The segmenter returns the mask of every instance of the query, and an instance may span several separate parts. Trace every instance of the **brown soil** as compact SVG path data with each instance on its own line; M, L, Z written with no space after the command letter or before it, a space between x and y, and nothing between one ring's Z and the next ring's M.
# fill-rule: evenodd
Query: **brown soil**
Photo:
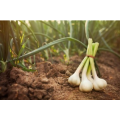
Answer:
M97 62L99 66L101 74L101 78L105 79L107 81L108 85L103 91L98 92L93 90L92 92L88 93L84 93L80 91L79 91L78 87L71 87L68 83L67 78L72 74L73 74L77 67L84 57L85 56L80 57L76 55L70 58L70 65L65 65L60 62L60 58L53 58L53 60L54 64L48 61L46 62L42 60L37 60L40 61L36 64L37 70L37 72L33 73L23 71L20 69L15 67L7 69L6 73L1 73L0 76L0 99L3 100L120 100L120 59L114 55L110 53L105 53L104 51L104 53L97 56Z

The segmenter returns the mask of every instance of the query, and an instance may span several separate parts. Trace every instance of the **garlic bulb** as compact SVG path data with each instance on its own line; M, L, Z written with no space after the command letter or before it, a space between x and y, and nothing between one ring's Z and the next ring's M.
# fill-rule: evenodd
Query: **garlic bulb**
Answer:
M95 79L94 81L90 74L88 75L87 76L88 80L90 80L91 81L93 85L93 89L97 91L99 91L103 89L104 88L100 88L96 82Z
M96 84L97 84L99 88L103 89L107 86L107 82L103 79L96 77L94 78L94 82L96 82Z
M89 63L89 57L83 69L82 76L82 81L80 85L79 86L79 90L84 92L88 92L92 91L93 87L93 86L92 82L88 80L86 75Z
M87 78L87 77L83 79L82 80L82 81L79 87L80 91L87 92L88 92L92 91L93 87L92 81L91 83Z
M80 80L79 73L76 72L68 78L68 82L73 86L79 86L80 84Z
M107 86L107 82L105 80L98 77L95 69L94 64L93 64L92 68L93 66L92 71L93 79L94 77L92 84L93 82L94 89L97 90L103 89ZM88 79L91 80L90 75Z
M102 90L107 86L107 82L103 79L100 79L97 75L95 71L96 70L92 70L94 71L93 78L94 76L94 80L91 76L91 66L89 66L87 73L87 77L93 84L93 86L94 90L98 91Z
M73 86L79 86L80 84L80 79L79 74L81 71L85 63L88 58L89 57L85 57L81 63L76 70L75 73L68 78L68 82Z

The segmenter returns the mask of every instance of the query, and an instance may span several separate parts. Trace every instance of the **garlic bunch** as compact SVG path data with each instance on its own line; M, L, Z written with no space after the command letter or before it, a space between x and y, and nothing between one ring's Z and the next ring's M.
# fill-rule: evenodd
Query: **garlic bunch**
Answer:
M74 74L69 77L68 82L73 86L79 86L80 82L80 80L79 73L75 72Z
M95 69L94 61L93 57L94 58L96 54L98 49L99 43L95 42L97 43L92 43L92 39L89 38L88 42L87 53L86 53L87 55L83 60L73 75L72 75L68 78L68 82L72 85L75 86L79 86L79 90L84 92L88 92L92 91L92 89L96 90L97 91L103 90L107 85L107 82L105 80L98 77ZM80 81L80 77L79 75L82 70L81 80ZM92 76L91 73L91 69L92 71ZM83 67L83 71L82 69ZM92 77L93 75L93 79Z

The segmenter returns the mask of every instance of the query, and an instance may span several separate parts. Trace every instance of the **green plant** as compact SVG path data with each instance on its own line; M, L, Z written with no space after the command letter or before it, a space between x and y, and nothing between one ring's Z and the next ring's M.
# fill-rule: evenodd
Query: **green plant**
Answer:
M41 52L41 57L45 58L47 60L53 56L60 55L58 54L62 53L64 57L64 60L68 65L70 56L74 54L78 54L80 55L86 51L87 45L87 38L93 38L94 43L95 42L99 42L101 47L97 50L100 51L107 51L112 53L119 57L120 57L120 56L116 51L115 53L114 49L111 43L109 42L119 36L119 28L118 26L120 23L119 21L86 21L88 22L82 21L59 21L53 20L55 21L48 20L50 21L0 21L0 57L1 65L5 64L9 62L15 66L17 66L21 67L25 70L30 71L34 71L36 60L35 62L36 54L37 53ZM95 65L98 72L99 74L99 70L95 59ZM34 62L32 62L31 56L33 56L34 60ZM25 62L26 61L29 65L27 68ZM33 69L28 69L31 68Z

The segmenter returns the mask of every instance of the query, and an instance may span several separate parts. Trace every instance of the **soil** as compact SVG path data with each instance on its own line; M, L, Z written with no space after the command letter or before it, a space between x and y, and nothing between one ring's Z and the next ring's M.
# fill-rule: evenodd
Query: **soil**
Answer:
M79 88L70 86L68 82L68 77L72 74L73 74L76 69L84 57L84 55L80 56L76 55L71 57L70 60L70 64L68 65L62 64L60 58L58 57L53 57L53 64L49 61L45 61L39 58L36 59L38 59L36 65L37 71L34 73L30 72L26 72L22 70L19 68L9 66L5 73L0 73L0 100L120 100L120 59L111 53L104 52L97 56L97 61L101 74L101 78L105 79L106 80L108 84L106 88L102 91L97 92L93 90L92 92L86 93L79 91Z

